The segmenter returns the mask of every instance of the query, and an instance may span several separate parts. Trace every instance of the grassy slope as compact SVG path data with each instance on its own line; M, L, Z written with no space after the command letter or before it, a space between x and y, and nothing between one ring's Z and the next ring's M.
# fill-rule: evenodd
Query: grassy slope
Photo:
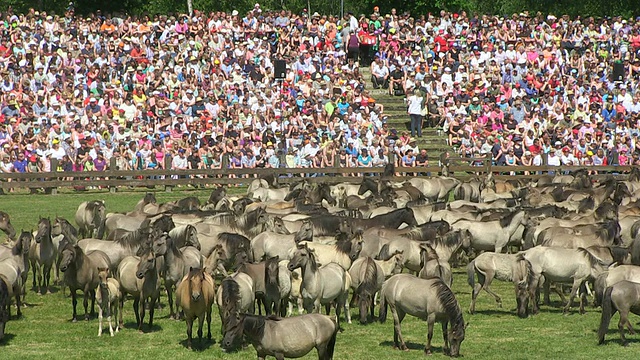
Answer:
M24 318L10 322L7 327L7 339L0 347L0 359L21 359L42 357L60 359L90 358L119 359L139 358L178 359L214 358L235 359L256 358L252 347L236 354L224 354L216 343L207 343L207 350L192 352L183 346L186 336L184 323L167 319L168 312L166 308L156 312L155 326L151 333L139 334L135 329L131 301L125 302L124 315L127 328L111 339L108 335L97 338L97 319L86 322L71 323L71 300L58 291L50 295L38 296L29 291L27 298L28 308L24 310ZM602 347L596 346L595 331L599 321L599 311L590 308L585 316L574 314L564 317L558 309L543 307L540 315L524 320L516 318L513 313L514 302L511 284L495 282L493 287L504 299L505 308L499 310L485 292L481 294L477 306L478 314L471 316L465 313L465 320L470 323L461 351L467 359L537 359L558 358L603 359L617 357L632 358L637 352L638 343L626 348L619 347L616 326L618 317L614 316L608 338L615 340ZM345 325L345 331L338 336L335 359L420 359L424 356L422 351L426 338L426 324L408 316L403 323L403 334L412 351L405 353L392 350L392 322L362 326L358 324ZM144 193L102 194L83 193L52 196L36 196L20 195L0 196L0 209L8 212L17 231L35 228L39 216L64 216L72 221L77 205L82 201L97 198L105 199L109 211L125 211L132 208ZM454 283L454 289L465 312L469 305L470 289L462 270L458 268ZM205 200L208 192L158 192L157 199L162 202L194 194ZM438 324L434 332L435 357L442 357L440 350L442 343L441 331ZM215 341L219 341L219 317L215 313L212 327ZM637 341L638 336L630 336L630 341ZM166 306L166 297L162 297L162 304ZM357 310L351 310L356 320ZM305 359L316 358L313 353ZM81 300L78 309L82 313Z

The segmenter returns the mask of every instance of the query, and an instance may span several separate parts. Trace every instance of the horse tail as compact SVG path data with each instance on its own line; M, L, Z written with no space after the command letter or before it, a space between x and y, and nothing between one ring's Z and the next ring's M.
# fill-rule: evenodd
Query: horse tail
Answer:
M454 191L453 189L454 200L464 200L465 195L464 193L464 189L462 185L458 185L460 186L455 187Z
M380 323L384 323L386 321L387 315L387 302L385 293L384 288L385 290L384 286L382 292L381 290L380 298L380 302L379 319Z
M598 344L600 345L604 343L604 338L609 326L611 317L613 316L614 312L611 296L614 287L608 287L605 291L604 295L604 299L602 305L602 312L600 324L598 332Z
M356 294L358 294L358 299L360 311L361 322L366 322L366 315L373 299L376 289L378 275L377 272L377 266L371 257L366 257L365 270L363 281L361 282L356 290Z
M633 241L630 247L631 259L631 264L636 265L640 265L640 239L636 236Z
M475 286L475 260L474 258L467 266L467 276L468 284L471 286L472 290Z
M333 359L334 354L337 335L340 329L339 328L336 321L332 320L334 323L334 331L327 345L326 354L326 359Z

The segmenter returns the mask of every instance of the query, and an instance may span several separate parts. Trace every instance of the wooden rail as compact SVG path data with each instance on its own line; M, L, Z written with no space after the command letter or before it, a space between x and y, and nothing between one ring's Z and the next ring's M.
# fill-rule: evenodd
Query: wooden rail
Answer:
M43 188L55 194L58 188L84 186L100 187L114 191L120 187L162 186L168 191L175 186L218 184L248 184L253 178L268 175L278 176L281 183L289 183L302 177L311 182L335 183L344 182L360 182L361 176L379 176L384 172L384 168L367 168L359 167L353 168L333 167L331 168L301 168L253 169L204 169L176 171L167 169L135 171L122 171L116 170L81 172L2 173L0 173L0 189L15 188ZM489 159L452 158L452 163L480 163L480 166L462 165L450 165L448 169L451 176L464 180L474 176L484 176L492 172L496 179L533 179L557 172L563 173L580 169L585 167L556 167L545 165L524 167L492 166ZM401 181L424 176L439 176L443 169L434 165L427 167L396 168L396 175L389 180ZM631 170L632 166L594 166L586 169L603 174L613 174L617 176L623 176ZM526 170L532 175L522 175ZM514 171L516 175L508 175Z

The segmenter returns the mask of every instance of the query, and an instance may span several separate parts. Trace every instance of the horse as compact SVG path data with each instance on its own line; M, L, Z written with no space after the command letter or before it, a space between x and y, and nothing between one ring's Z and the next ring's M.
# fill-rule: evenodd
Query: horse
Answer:
M223 279L216 293L216 302L218 306L221 320L221 332L224 336L226 332L226 325L230 318L242 312L246 312L255 313L255 293L253 289L253 281L249 275L239 272L235 273Z
M253 284L253 289L255 293L255 298L257 301L259 314L261 315L261 304L266 308L265 297L266 293L265 284L266 261L262 261L258 263L252 263L248 262L248 255L244 252L237 253L236 259L237 271L247 274L251 277Z
M630 281L640 283L640 266L632 265L620 265L618 266L612 267L607 271L601 273L596 279L594 283L594 305L598 306L601 304L605 289L621 281Z
M106 209L104 201L100 200L96 200L92 201L86 201L81 203L78 208L75 215L75 220L78 227L79 233L82 238L91 237L100 239L104 236L106 213Z
M18 318L22 316L21 310L22 298L25 292L24 284L27 278L27 274L29 266L28 256L31 240L34 238L30 232L22 231L16 242L11 249L11 255L0 261L0 276L8 286L9 297L15 297ZM10 311L10 307L7 305L7 311Z
M327 311L332 304L335 305L338 327L340 324L340 312L344 307L347 322L351 323L349 307L347 300L351 280L346 270L336 263L328 263L321 267L317 264L315 252L305 244L299 245L288 265L289 272L301 267L302 275L301 293L303 298L303 306L308 313L315 312L319 312L321 305L325 305Z
M112 316L116 321L115 332L117 333L119 329L117 320L118 316L118 304L122 295L120 292L120 285L116 279L110 277L109 268L107 267L104 268L100 267L98 271L99 284L95 290L95 301L97 301L99 313L98 312L99 323L98 336L102 336L103 326L103 314L106 313L110 332L110 336L114 337L114 330L112 324Z
M56 217L53 222L51 226L51 235L54 237L61 235L67 238L72 244L76 244L78 240L78 236L79 234L77 229L67 220L61 217Z
M467 275L468 283L472 289L472 297L469 309L469 314L474 314L476 300L480 292L483 290L494 297L498 307L502 308L502 301L499 295L490 289L490 285L494 279L509 282L513 281L512 267L516 259L516 254L505 254L489 252L484 252L478 256L467 265ZM474 283L476 275L478 279L478 284Z
M359 320L361 324L366 324L369 310L372 318L374 317L374 297L376 293L380 291L385 280L385 274L381 266L375 260L370 257L363 257L354 261L348 272L352 281L351 285L354 290L353 294L352 303L357 302L359 309Z
M164 282L170 311L169 318L179 318L178 309L174 312L173 291L173 287L178 287L183 278L189 274L190 269L197 268L202 268L202 257L199 251L195 247L187 246L179 248L175 241L167 234L162 234L153 240L153 251L156 257L162 256L164 260L161 271Z
M208 205L212 205L216 206L220 201L226 197L227 193L225 188L221 186L218 187L212 191L206 203Z
M5 334L5 330L6 324L10 318L8 309L10 308L11 304L10 298L11 294L10 287L6 278L2 275L0 275L0 343L3 339Z
M454 200L461 200L470 201L476 203L480 203L480 197L481 193L485 186L483 180L470 180L472 181L462 183L454 189Z
M177 287L176 292L176 301L182 308L184 312L187 326L187 347L191 349L192 341L192 328L194 319L198 317L198 337L200 342L202 342L204 320L206 315L208 333L206 338L211 339L211 318L212 306L215 300L215 284L213 278L202 269L198 269L190 268L188 273L181 281Z
M78 241L78 245L86 253L97 250L104 252L109 258L111 269L114 273L123 259L129 256L136 255L140 250L148 247L148 243L152 232L163 233L160 229L153 230L149 229L140 229L130 232L126 235L119 238L113 241L89 238Z
M328 205L332 206L336 206L337 202L335 198L331 195L331 190L328 184L314 184L316 185L304 187L307 192L305 196L305 200L312 204L322 204L323 199Z
M477 250L482 250L500 252L504 249L513 241L512 237L516 233L519 226L523 226L527 224L529 217L523 210L513 212L513 213L499 220L483 222L477 221L461 220L456 222L451 225L453 229L467 229L472 235L471 246Z
M60 269L64 275L64 282L69 287L72 299L73 311L72 321L76 323L77 319L76 305L77 307L77 290L82 290L84 298L83 303L85 314L85 320L89 320L88 303L90 296L92 301L91 308L91 313L94 314L95 300L95 291L100 283L99 273L98 268L109 268L110 264L107 255L100 251L94 251L85 253L79 246L67 243L62 247L61 256Z
M441 322L443 331L444 344L443 351L451 356L458 356L460 352L460 346L465 336L465 326L462 312L453 291L439 278L421 279L409 274L397 274L386 280L382 287L380 307L380 322L385 323L387 315L387 307L390 307L394 322L394 347L407 351L407 347L401 334L401 323L406 314L414 316L427 321L428 326L427 343L424 351L427 355L431 355L431 341L433 334L433 328L436 321Z
M325 265L329 263L335 263L341 266L346 271L348 271L353 261L358 258L358 256L362 248L363 241L362 236L362 232L357 232L353 237L353 239L346 239L337 241L335 245L328 245L305 241L298 243L298 245L305 245L314 252L319 266Z
M0 230L2 230L11 240L15 239L16 233L16 232L11 223L10 218L10 217L6 212L0 211Z
M156 257L152 248L145 250L141 257L133 256L128 256L121 261L118 267L119 281L121 286L122 296L119 307L120 315L120 326L124 328L123 313L125 294L131 294L134 298L133 307L139 332L142 332L142 327L144 320L147 298L150 298L149 309L149 329L152 329L155 305L159 298L160 294L160 281L159 270L156 265Z
M212 250L219 246L223 249L226 255L226 259L224 263L225 268L229 269L233 267L236 254L243 252L250 256L254 253L251 252L251 241L245 236L240 234L227 232L221 232L214 235L210 235L199 233L199 239L202 246L201 253L203 256L207 257L214 251Z
M148 192L147 192L144 197L140 200L138 202L134 207L134 211L139 212L141 212L147 204L153 204L157 203L154 193Z
M197 250L201 250L201 245L198 238L198 233L196 228L192 225L188 225L178 226L172 229L168 233L169 237L173 240L178 248L181 248L185 246L194 246Z
M291 288L291 280L288 278L288 284L284 281L286 276L289 276L287 271L282 277L280 274L281 268L280 263L280 259L277 255L276 257L267 258L264 262L265 271L264 275L265 289L264 300L265 312L267 316L274 314L282 317L283 303L288 300L288 298Z
M617 283L607 288L604 293L604 297L602 305L602 312L600 324L598 332L598 345L604 344L606 334L608 330L610 319L616 312L620 312L620 319L618 325L621 341L621 345L627 346L628 342L624 334L625 325L631 334L635 334L631 323L628 318L630 312L640 316L640 284L625 280Z
M50 293L49 285L50 281L50 273L53 265L57 258L57 251L53 243L51 222L49 218L40 218L37 232L35 236L35 242L30 245L29 256L30 262L33 269L33 289L40 289L40 294ZM36 282L36 276L38 281Z
M439 278L450 287L452 287L453 280L453 276L450 264L446 261L439 259L434 249L428 244L421 244L421 261L422 267L418 274L418 277L425 279L436 277Z
M282 259L289 259L292 248L295 249L297 243L301 241L312 241L313 237L313 223L309 220L304 220L302 225L296 234L285 234L269 231L263 232L251 240L251 250L253 254L253 259L258 260L264 257L273 257L278 256Z
M227 272L224 266L224 262L227 261L227 256L221 244L217 244L214 248L210 255L204 259L204 268L210 276L214 277L217 272L226 276Z
M446 201L450 192L460 185L461 181L453 178L441 177L428 178L420 177L415 177L407 181L413 186L420 190L424 195L431 202Z
M545 288L545 303L549 303L549 282L564 283L572 283L572 290L568 301L563 310L567 314L579 289L584 285L587 280L595 280L599 274L605 270L605 264L586 250L582 248L576 249L553 248L538 246L522 252L518 255L517 260L524 259L530 262L535 279L540 279L540 276L544 275L545 280L544 284ZM580 313L584 314L584 301L580 301ZM534 312L537 308L537 304L534 303ZM585 296L585 292L582 292L582 296Z
M267 356L273 356L278 359L303 357L313 349L317 350L319 360L332 360L334 352L337 335L339 328L334 320L328 316L317 314L307 314L289 318L264 317L246 314L239 314L231 318L228 330L223 338L222 347L231 348L243 335L255 348L259 359L263 359Z

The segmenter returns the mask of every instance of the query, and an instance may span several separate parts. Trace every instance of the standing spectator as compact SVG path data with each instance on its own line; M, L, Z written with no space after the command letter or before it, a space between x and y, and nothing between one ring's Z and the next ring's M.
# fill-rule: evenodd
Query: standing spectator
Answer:
M422 115L425 99L419 89L414 90L412 95L407 98L408 108L408 113L410 117L411 123L411 137L421 137L422 133Z

